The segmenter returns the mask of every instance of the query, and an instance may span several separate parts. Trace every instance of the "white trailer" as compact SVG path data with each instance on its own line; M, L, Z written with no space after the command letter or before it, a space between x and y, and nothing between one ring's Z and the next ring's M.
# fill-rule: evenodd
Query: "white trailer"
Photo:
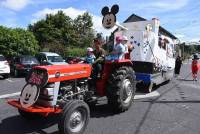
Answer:
M173 77L174 70L175 66L175 46L172 39L159 33L159 20L157 19L153 19L148 21L143 21L133 22L123 23L121 28L119 27L117 32L114 33L115 37L119 35L123 35L127 36L129 40L129 44L133 45L134 48L130 54L131 61L133 62L133 67L136 73L136 79L148 85L148 90L150 93L152 89L151 87L155 84L157 85L169 80ZM125 27L126 29L122 28Z

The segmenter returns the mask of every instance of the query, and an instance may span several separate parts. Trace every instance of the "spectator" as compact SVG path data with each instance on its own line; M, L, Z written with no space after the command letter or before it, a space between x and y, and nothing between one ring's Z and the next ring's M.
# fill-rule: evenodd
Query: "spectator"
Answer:
M94 63L94 62L96 58L93 52L93 49L90 47L88 47L87 50L86 63L90 64Z
M179 76L182 63L181 57L179 56L177 56L175 63L175 77L178 77Z
M198 63L198 59L199 59L197 55L193 55L192 63L191 67L192 71L193 80L197 81L198 69L199 71Z

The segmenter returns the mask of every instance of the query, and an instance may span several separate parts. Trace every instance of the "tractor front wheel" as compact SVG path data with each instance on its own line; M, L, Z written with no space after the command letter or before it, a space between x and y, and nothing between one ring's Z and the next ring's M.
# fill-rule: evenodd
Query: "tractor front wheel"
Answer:
M89 121L90 113L88 105L83 101L79 100L74 100L72 101L67 103L63 108L63 113L61 114L61 118L59 123L58 126L60 134L82 134L84 131Z
M107 89L107 93L108 103L112 108L113 106L114 111L118 112L122 112L126 110L131 106L133 98L134 98L136 88L135 85L135 74L132 68L130 67L123 66L115 70L114 71L110 76L108 82Z

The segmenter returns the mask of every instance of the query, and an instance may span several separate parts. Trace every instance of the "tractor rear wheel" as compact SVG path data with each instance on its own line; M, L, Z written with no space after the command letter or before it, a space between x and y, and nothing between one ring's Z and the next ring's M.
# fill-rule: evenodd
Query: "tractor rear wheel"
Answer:
M87 125L89 121L90 113L88 105L83 101L79 100L75 100L68 102L63 108L63 113L61 114L61 118L59 124L58 122L58 126L60 134L82 134L87 126Z
M128 110L132 103L133 98L134 98L136 87L135 88L136 83L135 78L135 74L132 68L131 67L123 66L122 66L113 71L113 72L110 76L108 81L107 90L106 90L107 92L108 104L113 108L115 112L122 112L126 110Z

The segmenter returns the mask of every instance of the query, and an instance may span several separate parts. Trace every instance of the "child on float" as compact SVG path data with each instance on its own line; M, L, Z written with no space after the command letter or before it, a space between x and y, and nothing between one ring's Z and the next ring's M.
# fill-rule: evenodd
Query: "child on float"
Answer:
M106 58L106 60L114 61L115 60L120 60L124 59L125 52L125 48L123 44L122 45L123 37L119 36L117 36L116 39L116 44L114 46L113 50Z
M91 64L93 64L96 58L93 52L93 49L90 47L87 48L86 62L86 63Z

